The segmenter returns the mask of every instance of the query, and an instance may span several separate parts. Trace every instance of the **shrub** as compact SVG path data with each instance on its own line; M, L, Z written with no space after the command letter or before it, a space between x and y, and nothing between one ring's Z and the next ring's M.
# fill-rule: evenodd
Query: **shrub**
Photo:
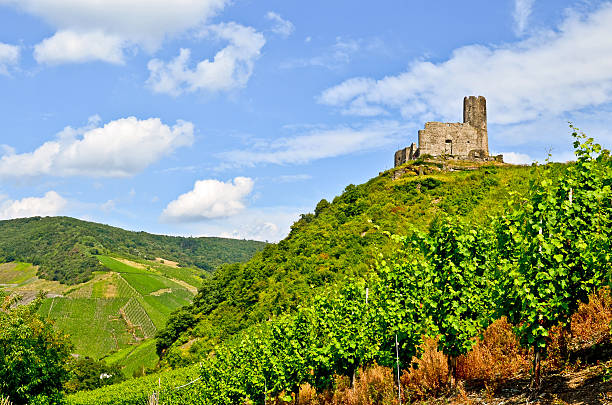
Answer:
M43 295L39 296L33 303L26 305L14 306L20 297L4 297L0 294L0 395L10 397L15 404L36 403L45 403L46 398L51 398L55 400L61 396L63 383L68 378L67 361L70 355L71 346L66 336L55 331L51 322L43 321L36 313L42 302Z

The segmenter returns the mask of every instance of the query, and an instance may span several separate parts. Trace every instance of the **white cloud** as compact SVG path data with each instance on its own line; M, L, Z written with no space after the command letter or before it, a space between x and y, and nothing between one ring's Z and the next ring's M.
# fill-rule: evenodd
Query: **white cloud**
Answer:
M119 36L106 34L102 31L80 32L69 30L63 30L55 33L52 37L44 39L43 41L35 46L34 53L35 60L39 63L57 64L71 62L85 62L98 60L116 64L123 64L123 48L125 41Z
M0 74L8 75L8 70L9 66L13 66L17 64L19 60L20 54L20 50L19 46L11 45L0 42Z
M117 201L112 199L109 199L104 203L100 205L101 210L106 212L115 210Z
M370 78L353 78L324 91L318 100L322 103L338 107L348 113L380 114L397 109L405 118L457 120L460 110L460 100L467 95L483 95L487 97L489 122L495 124L511 124L537 119L543 116L557 116L562 113L612 102L612 36L609 31L612 24L612 4L607 3L596 11L586 16L573 13L554 31L540 32L523 41L498 47L474 45L456 49L448 60L438 63L416 60L406 72L377 80Z
M317 129L306 134L288 138L282 138L269 141L259 141L251 147L222 153L221 155L230 165L237 166L245 165L250 166L261 163L284 164L300 164L323 158L334 157L362 151L375 149L392 144L403 137L407 128L395 122L379 122L360 128L344 127L333 129Z
M130 44L136 44L150 51L156 50L166 36L176 34L192 28L197 28L221 10L230 0L52 0L0 0L0 5L6 4L41 18L60 31L51 39L56 49L65 48L69 42L65 36L55 37L62 32L77 33L91 38L95 35L101 35L104 39L104 51L94 54L85 47L79 46L73 49L73 58L60 60L59 55L55 55L55 63L64 62L79 62L90 60L94 56L100 56L100 60L109 61L108 55L121 55L123 49ZM76 50L81 50L83 55L76 57ZM112 58L110 62L117 63Z
M300 213L307 212L313 208L303 207L294 207L275 206L271 207L265 207L248 209L234 216L227 218L210 220L196 224L183 224L191 229L187 233L196 234L202 236L219 236L240 239L251 239L263 241L277 242L287 236L290 230L290 226L300 217Z
M0 178L12 178L17 179L42 175L67 176L123 177L134 175L179 147L191 145L193 141L193 123L181 121L171 127L162 123L159 118L140 120L134 117L122 118L108 123L99 128L99 117L91 117L89 124L82 128L67 127L57 135L56 140L46 142L32 152L17 154L9 152L0 157Z
M503 158L505 163L518 164L530 164L532 163L536 160L532 158L527 154L514 152L502 152Z
M250 194L253 188L254 182L251 178L243 177L236 177L233 181L225 182L212 179L196 181L193 190L181 195L175 200L169 203L162 213L161 219L170 222L180 222L199 221L214 218L234 216L245 209L244 201L245 197Z
M312 179L312 176L308 174L296 174L292 175L283 175L272 178L274 179L272 180L278 183L291 183L295 182L308 180Z
M56 215L62 211L66 205L66 200L54 191L49 191L42 197L27 197L20 200L7 200L0 203L0 219L10 219L37 216L52 216Z
M308 58L293 59L285 62L281 65L282 68L311 67L309 66L322 67L329 69L335 69L342 65L350 63L354 55L360 52L370 52L379 49L381 45L379 40L369 40L345 38L338 36L333 45L324 50L321 54ZM311 37L307 37L305 42L311 42Z
M230 231L224 231L218 236L223 237L237 239L241 239L270 240L275 240L279 232L279 226L272 222L256 222L240 229L234 229Z
M532 8L535 0L515 0L515 6L513 15L515 26L515 31L517 35L522 35L525 31L529 18L532 12Z
M270 11L266 15L267 19L275 23L274 27L270 30L273 32L285 37L289 36L294 32L295 28L292 22L284 19L277 13Z
M192 70L188 66L192 52L188 49L181 49L179 56L169 62L165 62L158 59L151 60L148 65L150 73L148 83L154 92L176 95L186 92L192 92L200 90L213 92L220 91L227 91L245 86L252 74L254 61L259 57L260 52L266 41L263 35L252 28L233 23L225 23L208 27L203 34L228 41L228 45L217 53L212 61L207 59L200 61Z

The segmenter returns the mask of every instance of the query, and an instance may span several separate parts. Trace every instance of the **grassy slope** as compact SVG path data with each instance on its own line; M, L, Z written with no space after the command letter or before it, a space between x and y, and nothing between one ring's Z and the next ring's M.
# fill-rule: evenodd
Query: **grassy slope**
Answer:
M312 289L335 283L347 277L362 275L370 271L378 255L395 249L387 234L405 234L416 228L423 230L439 216L449 214L460 215L474 222L487 221L489 215L500 212L512 191L522 192L527 189L532 173L532 168L512 166L482 167L478 170L458 171L439 171L435 165L423 167L426 175L418 176L419 166L403 167L405 173L394 181L395 169L386 172L359 186L349 185L343 194L335 198L332 203L321 201L313 214L307 214L294 224L288 237L276 245L269 245L245 264L223 266L205 281L190 310L199 320L197 325L179 334L172 332L159 342L164 346L175 341L166 353L166 358L173 366L196 360L208 351L212 344L268 317L294 308L312 293Z
M185 389L177 388L198 378L199 376L199 366L192 366L127 381L117 384L90 391L82 391L68 396L67 403L71 405L86 404L94 404L98 405L107 404L116 404L129 405L146 404L149 396L154 392L160 393L160 403L173 403L178 404L193 403L200 403L196 398L180 398L181 392L189 392L189 385Z
M158 360L153 339L141 341L143 334L139 329L131 331L118 310L134 299L132 305L148 316L156 328L162 328L172 311L190 303L197 289L202 283L201 270L192 268L174 268L159 263L142 260L138 262L104 256L97 256L106 271L96 272L89 282L68 286L55 282L39 279L36 275L37 267L27 263L8 263L0 265L0 288L32 297L41 289L52 290L53 296L45 300L39 310L40 314L54 320L56 327L71 336L75 353L96 358L106 358L107 362L118 363L124 366L124 374L130 377L135 370L154 367Z
M112 253L135 259L149 259L162 258L180 263L183 266L194 266L209 271L224 263L245 261L266 244L261 242L220 238L191 238L156 235L140 232L133 232L105 225L64 217L33 217L3 221L0 221L0 262L22 261L39 265L39 276L51 280L55 280L68 284L77 284L91 279L95 271L103 270L95 255Z

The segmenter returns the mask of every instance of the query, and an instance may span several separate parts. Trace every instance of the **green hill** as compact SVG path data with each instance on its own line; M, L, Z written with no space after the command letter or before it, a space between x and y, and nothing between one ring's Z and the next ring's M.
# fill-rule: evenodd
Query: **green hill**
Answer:
M246 263L221 266L211 277L205 280L192 305L173 315L157 340L158 351L165 353L165 360L172 365L186 364L205 354L213 344L273 315L290 311L313 294L312 290L370 271L379 253L387 253L393 248L388 234L405 234L414 228L425 229L442 214L458 214L476 223L487 221L489 216L500 212L506 203L511 192L526 192L532 173L531 167L504 165L481 165L465 162L427 162L421 161L387 171L361 185L349 185L342 194L330 202L321 199L313 213L304 214L292 227L290 234L278 244L270 244Z
M11 262L15 261L31 263L38 266L38 275L42 278L68 284L78 284L92 279L94 272L105 270L95 255L112 253L125 257L152 260L159 258L168 261L176 262L181 266L190 266L211 271L221 264L245 261L266 245L262 242L211 237L176 237L150 234L145 232L133 232L110 226L66 217L33 217L28 218L0 221L0 262Z
M0 290L20 294L27 303L41 290L48 292L48 297L39 309L39 314L54 321L55 327L69 336L73 346L73 353L98 359L104 359L109 363L122 365L124 374L129 377L136 371L154 367L158 361L153 338L159 329L163 328L169 316L173 311L190 303L203 281L201 276L207 274L200 269L184 267L173 267L158 262L142 260L134 261L119 257L97 256L98 263L103 270L94 272L92 280L71 286L39 278L36 267L28 263L0 263Z
M248 259L266 244L261 242L218 238L186 238L155 235L139 232L131 232L109 226L63 217L40 218L35 217L0 222L0 290L20 294L25 302L32 300L41 290L49 293L38 312L43 316L54 320L56 328L69 335L74 346L73 353L121 365L126 376L156 365L158 360L153 338L166 322L172 312L190 303L204 279L217 265Z

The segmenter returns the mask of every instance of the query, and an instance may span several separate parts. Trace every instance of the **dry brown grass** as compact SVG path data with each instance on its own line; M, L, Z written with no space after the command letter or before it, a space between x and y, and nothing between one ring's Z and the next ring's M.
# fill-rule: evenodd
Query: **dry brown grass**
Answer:
M551 330L551 337L548 347L547 367L554 369L574 368L580 364L568 364L568 355L572 352L576 353L603 343L609 343L611 338L612 308L612 298L609 287L604 287L589 297L589 303L581 304L578 310L571 318L571 322L566 328L556 327Z
M481 382L487 385L512 377L519 373L528 371L531 366L529 353L520 347L518 340L514 334L511 325L503 318L491 324L483 334L483 336L468 354L458 358L457 372L459 380L476 381Z
M335 383L335 390L319 394L308 384L303 385L300 389L300 405L321 405L325 404L342 405L372 405L379 404L394 405L398 403L397 398L397 387L394 381L392 370L388 368L379 366L374 366L365 370L360 370L359 375L354 386L350 387L350 380L346 377L337 377Z
M612 298L609 288L605 287L590 296L588 304L582 304L572 318L571 325L571 340L570 345L572 349L597 344L610 339L610 325L612 321Z
M422 346L423 353L420 359L413 359L418 368L403 372L401 380L406 399L421 399L440 394L445 390L445 386L448 370L446 356L441 353L437 348L437 339L426 338Z

